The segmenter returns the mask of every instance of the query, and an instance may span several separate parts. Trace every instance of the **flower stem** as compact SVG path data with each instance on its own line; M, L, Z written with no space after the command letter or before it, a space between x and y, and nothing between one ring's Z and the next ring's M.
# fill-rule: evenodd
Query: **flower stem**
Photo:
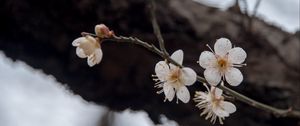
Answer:
M223 85L219 85L218 87L223 90L230 94L239 100L252 106L256 108L264 110L274 114L275 116L280 117L289 117L300 118L300 112L295 110L292 110L292 108L286 109L281 109L270 106L257 101L248 97L233 90Z

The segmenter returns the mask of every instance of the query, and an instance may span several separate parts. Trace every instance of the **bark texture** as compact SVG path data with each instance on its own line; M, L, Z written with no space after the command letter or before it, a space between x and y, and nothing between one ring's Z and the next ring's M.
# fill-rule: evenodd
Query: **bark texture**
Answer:
M102 62L93 68L89 68L85 59L78 58L75 54L75 48L71 47L71 42L78 37L82 31L93 32L95 24L104 23L119 35L134 36L146 41L152 42L157 45L157 41L153 33L149 17L148 1L140 0L52 0L45 1L3 0L0 5L0 50L13 59L21 60L35 68L42 69L45 73L54 75L58 81L65 83L74 93L78 94L88 101L92 101L98 104L107 106L113 110L123 110L127 108L138 110L146 110L156 123L160 114L165 114L168 118L173 119L183 126L208 125L210 123L199 116L200 112L193 101L187 104L163 102L164 96L156 94L151 76L154 72L154 66L161 58L137 46L110 42L103 43L102 47L104 55ZM217 38L224 37L229 38L235 46L239 46L245 49L248 55L247 66L241 69L244 74L244 82L239 87L231 87L256 100L278 107L300 109L300 88L299 79L300 59L299 55L300 45L300 34L291 34L258 19L242 14L234 7L228 11L223 11L201 5L190 0L165 0L157 3L157 17L169 54L178 49L183 49L185 53L184 65L195 69L197 73L202 74L204 70L196 63L201 52L209 49L204 45L208 43L211 47ZM300 121L292 118L277 118L269 113L250 107L244 103L234 102L237 106L237 112L225 120L225 126L264 126L299 125ZM197 83L189 88L193 97L195 90L205 90Z

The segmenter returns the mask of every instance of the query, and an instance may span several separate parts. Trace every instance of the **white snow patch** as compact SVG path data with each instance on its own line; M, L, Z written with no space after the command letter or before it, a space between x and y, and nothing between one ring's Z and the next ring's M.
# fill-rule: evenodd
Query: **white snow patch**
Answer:
M102 118L108 110L106 107L96 105L93 103L84 101L80 96L74 94L68 90L66 86L64 86L55 80L57 79L50 75L45 75L42 71L34 69L20 61L14 62L4 56L4 55L0 50L0 125L3 126L99 126ZM126 110L120 113L112 112L113 116L106 117L111 124L113 126L154 126L154 124L145 111L136 111ZM158 126L178 126L178 124L174 121L169 120L165 117L161 117L162 124Z
M285 31L293 33L300 29L300 0L261 0L261 2L257 10L257 16L265 21L282 28ZM205 5L220 8L221 10L225 10L227 9L235 3L235 0L193 0L195 1ZM254 8L257 0L246 0L247 4L247 9L249 14L253 14Z

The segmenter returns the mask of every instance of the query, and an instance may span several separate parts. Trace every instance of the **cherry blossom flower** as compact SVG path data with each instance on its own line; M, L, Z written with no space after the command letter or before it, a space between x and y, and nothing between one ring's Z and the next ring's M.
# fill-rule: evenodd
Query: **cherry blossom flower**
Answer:
M208 46L212 52L208 51L206 51L202 52L199 58L199 65L205 69L204 73L204 77L210 85L215 86L221 82L219 81L226 79L227 83L228 83L233 86L237 86L242 82L243 78L243 76L239 69L235 68L236 67L241 67L246 65L247 64L242 64L245 60L247 56L246 52L241 48L240 47L236 47L232 48L232 45L230 41L226 38L221 38L216 41L214 48L215 52Z
M206 84L204 84L208 92L197 91L195 94L195 98L193 100L198 103L195 106L204 111L199 115L201 116L206 115L205 120L206 118L206 120L210 118L210 122L215 123L217 119L219 120L220 124L223 124L223 120L230 115L230 114L235 112L236 110L236 109L235 105L230 102L224 101L224 97L222 96L222 92L224 92L220 89L212 86L211 87L210 91Z
M78 57L83 58L87 58L87 62L90 67L94 66L96 64L100 63L100 62L102 59L103 54L101 48L100 44L99 44L98 40L91 36L87 35L86 36L75 39L72 43L73 46L77 47L76 49L76 53Z
M157 63L155 67L155 71L156 75L153 75L154 79L153 80L157 82L155 85L156 88L162 88L161 90L157 92L159 94L163 92L164 92L165 96L165 102L168 98L168 101L172 101L175 96L175 92L177 97L177 102L178 104L178 99L185 103L187 103L190 99L190 94L186 86L189 86L195 83L196 79L196 75L195 71L190 68L186 67L181 68L170 63L170 64L166 63L166 61L161 61ZM181 50L176 50L171 56L171 58L175 61L180 64L182 64L183 60L183 51Z

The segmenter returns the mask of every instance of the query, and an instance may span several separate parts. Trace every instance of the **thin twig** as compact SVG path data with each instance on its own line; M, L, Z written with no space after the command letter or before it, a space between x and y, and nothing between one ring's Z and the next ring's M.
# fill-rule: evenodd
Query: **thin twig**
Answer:
M264 110L273 114L279 117L288 117L299 118L300 120L300 112L296 110L292 110L291 108L287 109L280 109L264 104L239 93L227 87L222 85L218 85L219 88L225 91L239 100L249 105L259 109ZM163 58L165 58L163 52L153 45L143 41L135 37L114 36L113 36L112 38L107 38L102 40L104 41L109 40L119 42L125 42L139 45L157 54ZM182 67L184 66L177 63L177 62L173 60L168 56L166 59L171 63L180 67ZM197 75L197 81L201 82L202 83L207 83L207 81L202 77Z
M261 0L257 0L257 1L254 8L253 12L252 17L256 16L257 11L259 6L261 2Z
M240 5L244 7L240 7L244 10L241 10L245 12L243 13L248 16L249 16L248 9L248 4L246 0L239 0L238 2L243 5ZM241 1L241 2L240 3L240 1Z
M164 54L164 57L168 57L169 55L165 48L164 40L160 31L160 28L157 22L156 16L155 12L156 8L154 0L151 0L150 12L151 14L151 21L154 33L156 36L158 40L160 48Z
M256 16L258 8L261 2L261 0L257 0L255 4L253 12L251 16L250 18L249 16L249 22L248 27L252 32L253 18Z

